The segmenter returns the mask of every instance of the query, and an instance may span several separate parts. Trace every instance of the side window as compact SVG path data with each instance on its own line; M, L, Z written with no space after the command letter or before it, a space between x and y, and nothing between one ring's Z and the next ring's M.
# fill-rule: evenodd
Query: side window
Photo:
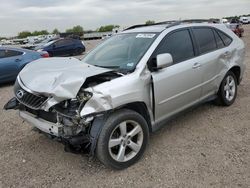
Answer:
M193 31L198 44L199 45L200 53L203 54L217 49L217 48L214 35L213 32L213 30L209 28L194 28Z
M66 45L72 45L76 42L75 41L71 39L68 39L65 41Z
M222 39L225 45L225 46L229 46L231 44L232 40L231 38L221 31L217 30L215 31L217 31L219 35Z
M60 40L56 42L55 43L56 48L57 47L61 47L65 45L65 40L63 39L61 40Z
M73 44L73 40L71 39L66 39L62 40L63 42L62 41L63 45L64 46L72 45Z
M194 57L194 51L193 44L191 39L190 34L188 30L180 30L182 31L177 31L169 35L168 34L164 40L163 38L163 40L153 57L156 57L158 54L169 53L172 55L174 63L178 63L182 61L184 61L193 57Z
M0 58L4 58L5 52L4 50L0 50Z
M216 31L214 31L214 33L217 45L217 48L223 48L224 46L224 42L223 41Z
M23 54L23 52L16 51L12 50L5 50L4 53L5 51L4 57L7 58L5 57L10 57L19 56Z

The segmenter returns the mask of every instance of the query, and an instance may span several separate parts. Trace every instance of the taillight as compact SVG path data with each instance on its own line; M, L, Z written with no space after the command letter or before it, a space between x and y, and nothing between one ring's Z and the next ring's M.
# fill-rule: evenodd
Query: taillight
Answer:
M40 55L44 58L48 58L49 56L50 58L49 53L44 53Z

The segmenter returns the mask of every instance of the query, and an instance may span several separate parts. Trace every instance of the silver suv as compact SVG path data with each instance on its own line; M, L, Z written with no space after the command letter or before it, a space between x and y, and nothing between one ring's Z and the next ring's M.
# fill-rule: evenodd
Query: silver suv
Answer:
M38 60L27 65L20 73L14 87L15 97L5 105L5 109L18 109L21 117L42 132L64 143L67 151L79 152L88 151L91 155L95 155L106 166L117 169L123 169L133 164L142 157L149 139L149 133L155 131L180 112L205 101L213 100L222 105L229 106L234 103L237 93L237 85L241 82L245 68L244 61L245 51L243 41L223 25L203 23L184 23L166 24L162 23L154 26L134 26L110 38L102 43L92 51L81 61L74 58L54 58Z

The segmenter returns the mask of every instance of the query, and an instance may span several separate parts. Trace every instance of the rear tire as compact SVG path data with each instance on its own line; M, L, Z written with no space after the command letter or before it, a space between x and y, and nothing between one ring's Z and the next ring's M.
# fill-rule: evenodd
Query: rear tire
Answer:
M108 118L105 123L98 139L96 151L97 158L106 166L110 168L117 169L124 169L132 165L138 161L142 157L148 143L149 135L148 125L144 118L139 114L137 112L125 109L122 109L111 114Z
M53 57L54 56L52 52L48 52L50 57Z
M235 74L233 72L229 71L224 78L221 83L220 88L217 94L216 104L224 106L229 106L233 104L237 96L237 80Z

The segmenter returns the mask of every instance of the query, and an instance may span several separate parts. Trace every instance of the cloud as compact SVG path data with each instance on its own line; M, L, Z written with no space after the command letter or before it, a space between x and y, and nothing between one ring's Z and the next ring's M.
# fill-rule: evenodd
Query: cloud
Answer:
M1 2L0 11L0 36L12 36L23 30L31 30L29 31L44 29L53 30L55 27L62 31L75 25L81 25L86 29L95 29L101 25L106 24L118 24L124 26L128 26L133 24L142 23L149 19L160 21L183 18L203 18L216 17L220 18L226 16L236 15L250 13L250 0L242 0L238 1L232 0L177 0L126 0L128 1L120 0L54 0L44 0L40 1L34 0L9 0Z

